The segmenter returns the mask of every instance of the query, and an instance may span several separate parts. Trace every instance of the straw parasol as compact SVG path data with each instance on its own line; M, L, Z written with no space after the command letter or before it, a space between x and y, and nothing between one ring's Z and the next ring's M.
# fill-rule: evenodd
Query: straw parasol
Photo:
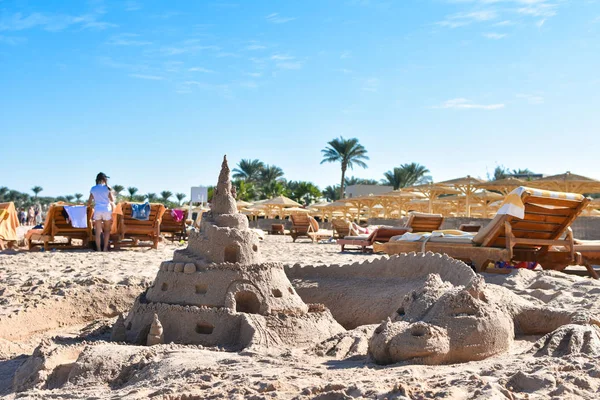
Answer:
M459 178L441 182L438 184L451 186L461 192L465 195L466 206L466 216L470 218L470 203L471 197L477 188L475 185L483 183L483 181L479 179L471 177L469 174L465 177Z
M254 204L252 203L241 200L237 200L236 203L237 209L239 210L243 208L248 207Z
M483 209L483 217L486 218L488 214L488 208L490 204L496 201L502 200L505 196L501 194L483 189L480 189L473 194L473 199L477 202L481 204Z
M600 181L580 175L572 174L569 170L566 173L542 178L527 182L527 186L543 189L562 192L577 193L581 194L588 193L600 193Z
M295 207L300 207L302 205L287 197L281 195L268 200L261 203L260 204L266 207L268 210L267 214L269 215L273 214L273 211L277 210L277 213L275 215L281 214L284 208Z
M480 184L475 185L478 189L495 190L502 192L505 196L514 189L521 186L527 186L528 182L522 180L517 178L512 177L508 177L502 179L480 183Z
M392 214L394 212L390 209L393 207L397 209L399 213L399 217L401 217L405 206L408 200L422 198L426 197L423 193L411 191L404 189L400 189L378 195L382 201L383 206L385 211L386 217Z
M362 196L351 198L346 198L345 201L351 204L358 209L357 217L357 221L360 220L360 213L363 208L367 208L368 218L370 218L372 208L377 205L382 203L380 196L369 195L367 196Z
M427 184L418 185L406 188L404 190L412 191L422 193L429 202L429 213L432 213L433 207L433 200L437 199L440 195L445 194L457 194L461 192L446 185L438 183L429 183Z

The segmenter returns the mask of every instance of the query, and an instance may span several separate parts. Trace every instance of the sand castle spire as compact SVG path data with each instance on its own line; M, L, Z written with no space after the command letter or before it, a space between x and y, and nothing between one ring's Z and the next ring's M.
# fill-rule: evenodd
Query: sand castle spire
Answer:
M236 201L232 194L232 184L230 178L230 171L226 156L225 154L222 164L217 185L213 194L213 197L211 205L211 209L214 214L233 214L237 213Z

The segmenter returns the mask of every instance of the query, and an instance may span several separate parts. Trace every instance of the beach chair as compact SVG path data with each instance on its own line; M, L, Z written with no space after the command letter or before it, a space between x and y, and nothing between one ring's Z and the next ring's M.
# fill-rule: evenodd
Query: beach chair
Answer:
M172 214L172 210L167 208L164 213L160 225L160 233L164 235L164 234L168 234L172 242L176 239L181 240L185 240L187 235L186 234L186 222L187 214L184 210L184 218L180 221L176 221Z
M431 232L435 230L439 230L445 218L440 214L433 214L414 212L410 212L408 219L405 226L411 229L411 232Z
M312 217L305 214L291 214L290 217L292 223L292 227L290 230L290 235L295 243L298 237L307 237L312 240L313 243L319 240L328 238L332 236L331 232L319 229L319 223Z
M486 270L488 264L501 261L508 262L537 262L545 269L561 271L570 265L582 265L582 255L575 250L573 235L570 226L587 205L590 200L579 194L546 191L524 187L519 187L509 194L494 219L475 235L452 237L436 237L432 235L424 240L410 241L392 241L382 245L374 244L374 251L394 254L430 251L440 253L471 263L478 273ZM595 274L591 268L586 266L591 277Z
M0 203L0 251L6 249L18 240L16 229L19 225L18 216L13 202L6 202L4 203Z
M466 232L476 233L481 229L481 225L471 224L461 224L458 229L461 231Z
M347 236L342 239L338 239L337 242L341 247L341 252L345 251L346 246L354 246L359 247L362 252L368 252L370 249L376 242L381 243L387 243L392 237L402 235L405 233L410 231L410 229L405 227L379 227L371 233L367 235Z
M30 250L38 246L43 246L44 250L48 250L52 247L69 248L85 248L89 247L89 241L92 236L92 208L88 206L86 214L87 227L83 228L74 228L68 220L64 207L72 204L61 203L51 204L48 210L43 229L31 229L26 234L26 240ZM73 244L72 239L79 239L83 242L80 247ZM56 237L62 237L67 238L67 242L56 242Z
M113 212L113 224L111 232L111 241L116 249L124 247L150 247L157 250L160 234L160 227L163 216L165 212L165 207L163 204L155 203L150 204L150 214L148 220L140 220L132 218L132 207L130 202L122 202L118 204Z
M351 235L352 223L346 219L336 218L331 221L334 234L334 237L343 238Z

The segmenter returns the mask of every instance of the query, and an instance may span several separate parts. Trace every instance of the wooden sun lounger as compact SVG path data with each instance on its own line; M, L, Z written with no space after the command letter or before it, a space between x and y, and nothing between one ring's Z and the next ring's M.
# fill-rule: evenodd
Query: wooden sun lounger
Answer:
M312 240L313 243L321 239L325 239L331 237L331 232L325 231L321 231L319 228L318 222L310 216L305 214L291 214L290 218L292 222L292 227L290 230L290 235L295 243L298 237L306 237Z
M439 230L445 218L440 214L430 214L426 213L410 212L408 220L406 223L406 227L411 229L412 232L431 232L435 230Z
M360 247L360 249L363 253L369 251L369 247L374 246L375 242L384 243L388 243L391 237L401 235L410 231L410 229L401 227L396 228L394 227L381 227L374 230L369 236L347 236L342 239L337 239L337 244L341 245L341 252L345 251L346 246L355 246Z
M376 242L383 243L387 243L392 236L402 235L407 232L430 232L439 229L444 219L442 215L438 214L431 214L411 212L405 226L395 227L381 227L375 230L371 235L367 236L362 235L358 236L346 236L342 239L338 239L337 243L341 246L341 251L345 251L345 246L356 246L360 247L362 252L366 252Z
M37 246L43 246L44 250L48 250L52 247L69 248L87 248L89 245L89 241L92 236L92 208L87 206L87 228L74 228L66 219L64 213L64 207L71 204L52 204L48 210L45 222L43 229L33 229L27 232L26 239L30 250ZM82 246L73 246L72 239L78 239L82 240ZM55 237L66 237L68 242L56 242Z
M0 203L0 251L11 247L13 243L17 241L17 235L16 230L19 225L17 213L13 202L6 202L4 203Z
M160 225L160 234L169 234L171 241L174 241L175 239L182 240L186 240L186 223L187 213L184 212L184 218L179 222L174 219L171 213L171 209L166 208L164 213Z
M446 254L452 257L472 263L478 272L484 271L489 263L500 261L530 261L539 263L545 269L561 271L570 265L583 264L581 253L575 251L573 235L570 226L574 220L587 206L589 199L582 197L570 199L561 193L554 193L555 197L548 195L537 195L538 191L526 188L520 197L525 207L525 214L523 219L503 214L497 214L494 219L471 239L448 240L444 238L435 238L428 241L396 241L380 245L374 243L374 251L394 254L429 251ZM589 276L594 276L595 272L588 267Z
M343 238L350 235L351 233L351 222L346 219L339 218L335 218L330 222L332 222L332 226L334 234L334 237L341 238Z
M166 207L162 204L154 203L150 204L151 209L149 219L147 220L138 220L131 217L132 211L130 202L123 202L118 204L113 217L116 213L116 218L113 218L113 228L111 234L111 241L116 249L123 247L150 247L157 250L160 234L160 227L164 212ZM151 242L151 244L144 244L140 242Z

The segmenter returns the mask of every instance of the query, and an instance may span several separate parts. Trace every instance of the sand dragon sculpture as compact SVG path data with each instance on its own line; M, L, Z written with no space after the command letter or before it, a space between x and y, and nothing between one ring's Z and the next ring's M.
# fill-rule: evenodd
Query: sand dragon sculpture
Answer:
M188 248L175 252L173 260L162 263L152 286L137 298L125 320L120 322L126 328L115 326L113 332L125 332L112 339L141 344L174 343L241 348L257 344L268 345L304 346L323 340L344 330L333 318L328 310L320 304L307 305L295 291L285 273L282 264L261 262L258 236L249 228L247 216L238 213L229 175L230 171L225 157L211 204L211 211L204 214L199 231L190 233Z
M437 274L430 274L423 286L406 295L396 312L376 329L369 341L368 352L377 363L386 364L406 361L421 364L446 364L480 360L507 351L513 343L515 334L532 335L548 334L566 325L593 325L600 326L600 321L587 311L573 312L534 303L500 286L485 283L483 277L477 275L467 286L455 286L449 282L443 282Z

